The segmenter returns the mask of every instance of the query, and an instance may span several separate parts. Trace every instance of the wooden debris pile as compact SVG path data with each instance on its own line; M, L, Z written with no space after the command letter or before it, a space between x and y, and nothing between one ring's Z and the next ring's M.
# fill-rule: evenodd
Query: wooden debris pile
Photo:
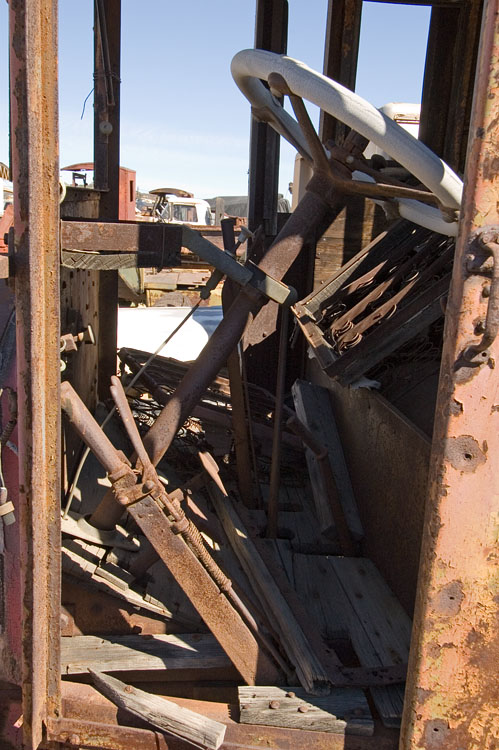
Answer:
M133 430L147 431L184 372L183 364L158 357L129 395L129 406L109 424L105 453L121 467L121 480L100 455L109 476L92 461L80 478L79 493L63 527L64 611L66 619L62 647L63 679L90 679L116 705L160 730L200 747L217 748L222 744L226 727L204 717L197 702L195 715L185 711L185 700L199 696L237 706L227 724L234 722L323 733L373 735L376 718L389 727L400 726L411 622L372 563L361 555L363 531L327 391L302 380L295 383L285 414L277 535L269 537L267 521L272 424L276 404L271 394L251 386L252 426L257 441L255 502L249 507L242 502L234 469L231 397L228 380L220 374L203 396L195 417L184 424L167 456L156 469L149 467ZM104 499L111 483L124 512L115 528L97 530L89 539L84 521ZM136 374L148 355L138 351L120 350L122 368ZM130 455L129 437L142 465L133 473L119 449ZM152 682L172 699L184 698L182 706L149 693ZM88 617L89 606L103 613L102 617ZM78 424L72 404L71 425ZM182 536L188 526L192 531L195 537ZM183 554L181 566L171 558Z

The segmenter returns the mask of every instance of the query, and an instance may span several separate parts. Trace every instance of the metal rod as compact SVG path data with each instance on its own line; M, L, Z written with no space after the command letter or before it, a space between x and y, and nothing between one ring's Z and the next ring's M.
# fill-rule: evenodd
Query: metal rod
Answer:
M266 300L248 296L245 291L240 291L226 316L214 332L195 362L188 371L154 424L145 437L144 442L152 461L156 465L168 449L178 430L202 396L210 382L214 379L241 337L247 324L249 314L257 312ZM299 253L308 237L313 233L315 228L322 225L331 212L330 207L317 195L307 192L276 239L267 252L259 265L262 271L280 281Z
M129 392L161 350L166 346L192 315L199 306L201 301L201 298L190 310L183 320L179 324L150 356L133 377L125 389L125 394ZM79 478L85 462L91 450L87 447L84 452L77 467L67 498L64 510L64 518L68 515L76 489ZM116 411L116 407L113 407L101 424L102 429L106 426ZM110 495L113 500L114 496Z
M280 478L282 422L283 414L283 405L285 386L288 333L289 312L288 308L281 308L281 323L279 345L279 359L277 376L276 399L274 414L274 426L272 452L272 458L267 515L267 524L266 535L270 538L276 538L278 529L278 521Z

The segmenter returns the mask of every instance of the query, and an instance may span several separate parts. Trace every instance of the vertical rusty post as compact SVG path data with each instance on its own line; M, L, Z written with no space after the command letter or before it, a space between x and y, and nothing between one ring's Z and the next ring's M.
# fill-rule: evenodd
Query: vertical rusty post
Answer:
M351 90L355 90L362 9L362 0L328 0L328 10L326 26L323 74L339 82ZM321 141L325 143L328 139L342 141L348 129L344 125L327 113L321 111L319 132Z
M248 221L249 228L253 231L263 224L266 237L277 235L277 205L278 191L280 136L268 124L257 122L254 118L251 124L250 147L250 167L249 190ZM257 0L256 7L255 38L255 49L263 49L282 54L287 51L288 9L288 0Z
M95 0L94 25L94 177L95 187L100 190L99 219L114 221L119 220L120 134L120 68L121 46L121 0ZM99 352L98 387L99 398L103 400L109 397L110 377L116 373L117 361L118 272L114 271L101 271L99 275L99 317L100 321L98 342Z
M22 670L24 743L26 748L36 748L42 740L42 725L47 716L57 716L60 707L59 622L60 600L60 514L59 297L59 187L57 103L57 0L10 0L10 73L12 128L12 168L14 187L14 244L15 294L17 325L17 378L19 413L19 476L21 557L23 581L23 651Z
M484 12L468 152L463 210L446 318L445 339L435 424L420 572L401 739L402 750L451 750L495 747L499 740L498 704L499 622L499 377L499 339L475 349L469 348L480 343L484 322L497 307L499 248L499 181L498 166L499 120L499 91L497 61L499 57L498 1L488 0ZM490 249L497 254L493 270L486 271Z

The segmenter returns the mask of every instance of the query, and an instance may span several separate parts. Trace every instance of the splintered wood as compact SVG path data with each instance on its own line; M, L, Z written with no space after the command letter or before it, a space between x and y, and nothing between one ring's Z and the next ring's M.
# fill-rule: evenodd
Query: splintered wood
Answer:
M133 687L105 674L89 671L96 687L108 698L119 707L163 731L183 739L207 750L217 750L223 742L226 729L225 725L207 718L197 713L169 701Z

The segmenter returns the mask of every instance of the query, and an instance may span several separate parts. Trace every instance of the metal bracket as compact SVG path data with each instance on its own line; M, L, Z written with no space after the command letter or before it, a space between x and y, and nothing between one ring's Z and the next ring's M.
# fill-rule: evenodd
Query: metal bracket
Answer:
M465 360L479 366L490 361L490 347L495 340L499 332L499 226L495 225L483 228L472 234L470 240L470 251L466 260L466 270L469 276L478 275L490 279L490 285L485 286L482 293L484 297L489 299L482 338L478 344L472 342L464 349L462 356ZM492 265L485 265L489 257L493 259Z
M243 287L248 285L253 287L275 302L289 307L297 301L297 293L295 289L280 282L271 277L250 261L243 266L229 253L222 250L205 238L198 232L185 225L182 230L182 245L198 255L217 269L218 271Z

